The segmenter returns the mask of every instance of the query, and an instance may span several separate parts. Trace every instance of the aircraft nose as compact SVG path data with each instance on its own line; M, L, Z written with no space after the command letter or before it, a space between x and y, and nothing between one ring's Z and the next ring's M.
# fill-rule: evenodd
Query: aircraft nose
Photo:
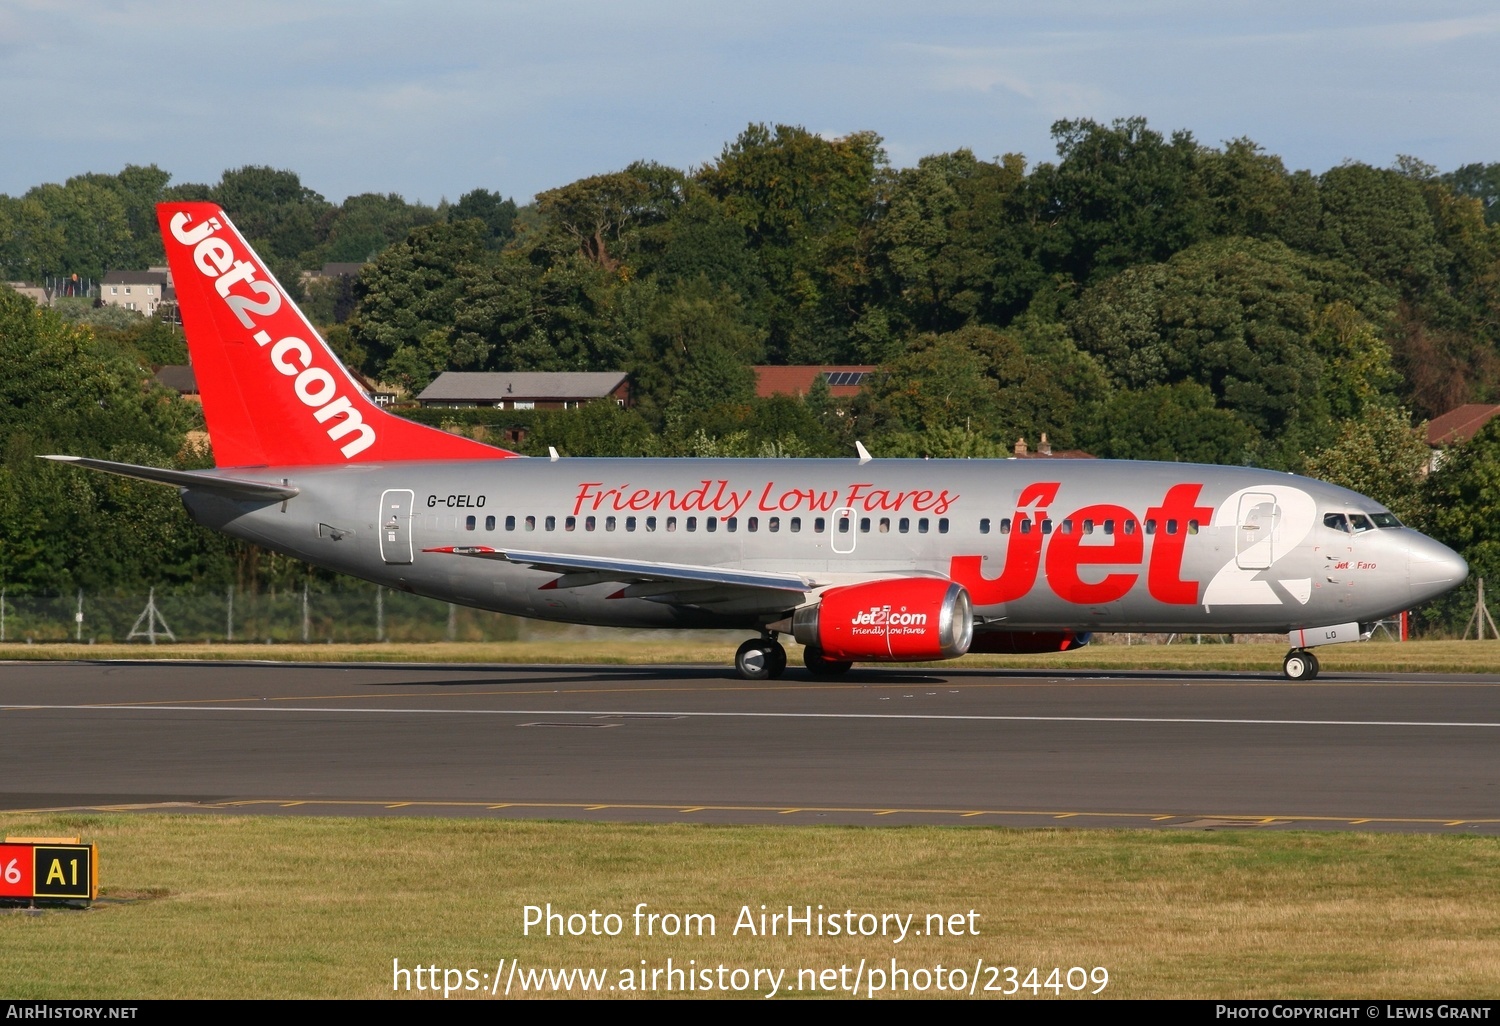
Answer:
M1463 557L1443 544L1413 531L1407 543L1408 555L1408 577L1414 604L1443 594L1455 588L1467 578L1469 569Z

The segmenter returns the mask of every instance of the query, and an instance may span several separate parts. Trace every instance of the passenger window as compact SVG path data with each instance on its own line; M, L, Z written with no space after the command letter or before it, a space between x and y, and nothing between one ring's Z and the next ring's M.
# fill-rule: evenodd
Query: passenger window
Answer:
M564 521L564 530L570 532L576 530L577 524L577 517L573 515L568 515Z
M544 524L545 530L550 532L556 530L556 519L555 515L548 515L545 519Z
M667 517L665 524L665 530L668 532L675 532L677 529L677 517Z
M534 531L536 526L536 517L533 515L527 515L525 518L525 531Z
M990 531L990 522L989 518L982 518L979 522L979 533L984 534L988 534Z
M585 530L591 532L596 531L596 516L590 515L585 518Z
M899 533L909 533L910 529L910 522L909 518L902 517L899 521L898 527Z
M768 531L771 533L778 533L780 529L780 517L770 517L768 520Z
M717 532L718 521L716 517L707 517L705 521L705 529L709 532Z
M637 518L633 516L625 518L625 530L628 532L635 532L637 529Z
M839 534L849 534L851 530L851 518L846 515L842 515L837 518L837 530Z
M1135 534L1137 529L1137 522L1132 519L1126 519L1123 524L1124 530L1123 534L1130 535Z
M929 519L924 517L918 519L918 533L925 534L929 532Z
M940 518L938 521L938 529L940 534L948 534L950 527L950 522L948 518Z
M687 531L691 532L695 532L697 528L697 520L696 516L690 516L685 519L685 526Z
M1145 534L1150 535L1154 535L1156 532L1157 524L1155 519L1149 518L1144 522Z
M801 529L801 519L798 517L791 517L789 523L789 530L793 533L798 533Z
M1190 535L1195 535L1199 533L1200 527L1199 520L1193 519L1188 521L1187 528L1187 533Z
M736 532L737 528L737 518L733 517L729 517L724 519L724 525L727 532L732 533Z
M882 517L879 522L879 532L883 534L885 533L889 533L891 525L890 518L886 517Z
M1061 534L1073 534L1073 522L1071 518L1065 518L1061 523Z
M1115 521L1112 519L1107 519L1103 521L1102 526L1103 533L1107 535L1113 535L1115 532Z
M820 534L824 532L826 527L826 520L822 517L814 518L814 525L813 529L814 533Z
M1012 523L1010 518L1002 518L1000 522L1000 534L1009 534L1011 531Z
M1177 535L1179 526L1178 522L1175 518L1171 518L1166 521L1166 533L1169 535Z
M1025 534L1033 533L1033 524L1031 520L1028 516L1023 515L1020 519L1019 528L1020 533Z
M645 529L648 533L657 531L657 518L654 516L648 516L645 521Z
M860 533L869 533L871 529L871 519L867 517L860 519Z
M1041 526L1041 530L1044 535L1050 535L1053 530L1053 522L1048 517L1042 517L1040 522Z
M759 522L757 517L749 517L747 520L747 531L753 533L758 531Z
M516 519L514 515L507 515L505 522L505 530L510 532L515 530L516 523Z
M617 518L613 516L608 516L605 520L605 530L611 532L615 531L617 527Z
M470 515L466 517L465 528L468 531L475 531L477 524L477 519L475 515Z

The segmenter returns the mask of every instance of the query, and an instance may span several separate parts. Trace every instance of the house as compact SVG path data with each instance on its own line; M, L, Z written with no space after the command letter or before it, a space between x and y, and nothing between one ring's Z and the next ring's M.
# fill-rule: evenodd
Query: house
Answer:
M415 398L423 408L465 408L486 407L515 410L576 408L594 400L611 399L624 408L630 405L629 377L625 372L444 372Z
M1024 437L1018 439L1013 448L1013 458L1020 459L1095 459L1096 457L1082 450L1060 450L1054 451L1044 431L1040 437L1040 442L1036 451L1031 451Z
M806 396L820 374L828 384L832 397L841 398L857 395L865 376L877 370L874 365L815 365L777 366L764 365L753 367L757 380L756 394L760 399L779 394Z
M1428 422L1427 440L1429 446L1435 449L1468 441L1483 427L1500 412L1500 405L1478 404L1464 404Z
M141 313L146 316L152 316L166 297L167 276L164 272L150 271L109 271L98 288L100 305L121 307Z
M202 403L196 383L195 375L190 365L164 365L156 371L154 378L160 384L178 393L183 397L192 401Z

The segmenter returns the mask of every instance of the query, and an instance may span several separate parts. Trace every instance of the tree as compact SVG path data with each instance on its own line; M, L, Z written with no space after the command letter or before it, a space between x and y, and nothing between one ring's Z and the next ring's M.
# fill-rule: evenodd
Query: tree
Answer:
M511 240L514 234L513 228L517 211L515 202L489 190L477 189L463 195L449 211L449 220L477 219L484 223L487 231L486 242L487 248L498 250Z
M860 258L862 237L875 215L877 170L886 163L878 134L862 132L827 140L797 126L752 124L697 176L729 217L742 227L768 286L768 349L774 362L829 363L847 356L849 328L857 316L859 292L867 286L867 271Z
M1197 382L1185 381L1170 385L1157 385L1142 389L1118 391L1107 404L1096 435L1088 442L1091 453L1106 458L1235 465L1243 462L1257 435L1248 425L1228 411L1217 408L1212 392Z
M446 339L455 319L455 309L471 267L484 254L484 227L476 219L427 225L413 230L405 241L384 251L362 271L357 288L358 310L348 324L352 341L367 353L369 371L378 376L391 376L390 367L397 367L393 377L409 388L422 388L450 362ZM483 359L467 359L464 363L483 365Z
M1406 411L1395 406L1369 404L1357 418L1342 420L1336 438L1309 455L1305 467L1306 474L1345 487L1382 503L1410 527L1425 528L1429 519L1426 478L1431 455L1422 426L1413 427Z

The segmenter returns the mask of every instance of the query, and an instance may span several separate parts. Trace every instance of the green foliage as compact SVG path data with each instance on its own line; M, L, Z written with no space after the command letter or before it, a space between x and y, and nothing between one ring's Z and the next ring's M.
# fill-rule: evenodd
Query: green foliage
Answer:
M1217 408L1211 390L1195 381L1184 381L1169 385L1154 385L1143 389L1120 391L1107 403L1096 435L1088 440L1087 450L1099 457L1233 465L1243 463L1257 436L1252 428L1227 410Z
M1381 502L1409 526L1425 528L1430 519L1427 473L1431 453L1422 427L1413 427L1406 411L1395 407L1375 404L1366 406L1358 417L1341 421L1336 436L1326 445L1309 454L1304 471L1312 476L1337 484Z

